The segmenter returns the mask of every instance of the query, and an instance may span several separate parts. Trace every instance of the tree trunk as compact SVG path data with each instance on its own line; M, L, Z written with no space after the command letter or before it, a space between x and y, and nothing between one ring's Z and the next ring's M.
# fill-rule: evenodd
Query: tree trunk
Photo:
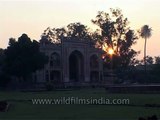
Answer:
M146 74L146 50L147 38L145 38L145 42L144 49L144 62L145 72Z

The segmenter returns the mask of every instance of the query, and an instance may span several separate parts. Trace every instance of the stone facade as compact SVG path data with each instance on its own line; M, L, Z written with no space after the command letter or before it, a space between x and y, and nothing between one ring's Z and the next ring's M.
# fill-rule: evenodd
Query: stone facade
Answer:
M78 85L94 83L101 83L102 79L102 71L103 67L102 62L102 50L95 48L95 45L88 41L83 40L73 39L64 38L62 42L58 44L45 42L45 40L40 40L40 48L41 52L45 53L49 58L49 62L45 66L43 70L37 71L36 76L37 74L37 82L39 83L52 82L56 84L78 84Z

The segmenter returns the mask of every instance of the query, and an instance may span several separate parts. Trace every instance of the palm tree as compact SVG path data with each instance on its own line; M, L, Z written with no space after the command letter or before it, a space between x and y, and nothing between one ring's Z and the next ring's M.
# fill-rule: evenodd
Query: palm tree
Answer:
M144 59L145 71L146 73L146 49L147 39L151 37L152 33L151 34L152 29L152 27L151 29L148 25L144 25L144 27L143 25L140 32L140 36L145 39L144 50Z

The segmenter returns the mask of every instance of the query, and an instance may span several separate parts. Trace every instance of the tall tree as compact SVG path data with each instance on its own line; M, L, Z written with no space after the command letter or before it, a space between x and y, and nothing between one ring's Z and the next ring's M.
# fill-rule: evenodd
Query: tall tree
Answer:
M145 71L146 73L146 51L147 39L151 37L152 33L151 35L152 27L151 29L148 25L144 25L144 27L143 25L140 32L140 36L145 39L144 48L144 59Z
M26 78L26 77L37 70L43 68L44 64L47 63L47 58L44 54L39 51L39 43L36 41L35 40L31 41L31 40L26 34L22 34L22 36L18 38L18 41L12 38L9 41L9 45L5 51L5 64L4 68L8 74L9 73L12 76L17 76L15 77L22 78L24 81Z
M112 48L113 54L114 52L112 59L109 64L114 63L112 64L116 66L114 67L125 67L129 65L131 61L131 60L139 53L132 49L132 44L133 46L136 42L137 37L133 29L132 31L129 26L129 22L127 18L124 18L124 17L121 10L119 9L110 9L111 14L102 11L98 12L98 14L94 20L92 20L92 23L98 26L100 30L100 36L102 36L98 38L100 42L99 42L101 46L106 52L106 56L108 60L105 60L109 62L109 55Z

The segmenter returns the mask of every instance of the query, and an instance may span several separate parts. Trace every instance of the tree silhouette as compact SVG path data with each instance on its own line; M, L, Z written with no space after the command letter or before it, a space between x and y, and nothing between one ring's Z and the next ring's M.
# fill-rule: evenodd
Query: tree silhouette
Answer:
M160 64L160 56L156 56L155 59L155 64Z
M45 29L43 35L42 33L42 37L48 38L47 39L48 41L52 43L61 43L61 40L64 38L74 39L81 40L90 40L91 38L90 32L88 30L87 26L84 25L78 22L76 23L71 23L66 26L68 27L62 28L55 28L51 29L49 26L46 30Z
M18 38L18 41L12 38L9 41L9 45L5 51L5 64L4 68L7 73L12 76L18 77L20 79L22 78L23 81L26 80L27 76L39 69L43 68L45 63L47 63L47 58L44 54L39 51L39 43L36 41L35 40L31 41L31 40L26 34L22 34L22 36Z
M6 87L6 86L9 81L9 76L8 76L6 72L5 74L5 71L3 69L5 60L4 49L1 49L0 47L0 87Z
M128 66L131 62L131 60L139 53L137 52L131 48L136 42L137 37L133 29L132 31L129 26L129 22L127 18L124 18L121 10L119 9L110 9L111 13L112 14L107 13L102 11L98 12L98 14L94 20L92 20L92 23L98 26L100 30L98 31L101 37L100 38L97 34L98 38L97 38L99 42L98 42L101 46L102 48L105 47L106 55L107 56L108 56L106 61L110 62L109 61L109 50L112 49L114 50L114 54L112 58L113 65L115 65L115 67L124 67Z
M0 49L0 68L2 66L4 59L4 51L1 47Z
M154 63L154 59L150 56L146 56L146 65L152 65Z
M144 48L144 59L145 71L146 73L146 51L147 39L151 37L152 34L151 33L152 29L147 25L143 25L145 26L142 26L140 33L140 36L145 39Z
M79 38L81 40L88 40L89 37L90 39L88 28L87 30L87 26L84 25L78 22L79 23L71 23L68 25L67 26L67 36L73 38Z
M57 44L61 43L61 40L63 36L64 38L67 34L65 28L54 28L52 29L49 27L45 30L44 31L42 34L42 38L46 38L48 41L49 42Z

